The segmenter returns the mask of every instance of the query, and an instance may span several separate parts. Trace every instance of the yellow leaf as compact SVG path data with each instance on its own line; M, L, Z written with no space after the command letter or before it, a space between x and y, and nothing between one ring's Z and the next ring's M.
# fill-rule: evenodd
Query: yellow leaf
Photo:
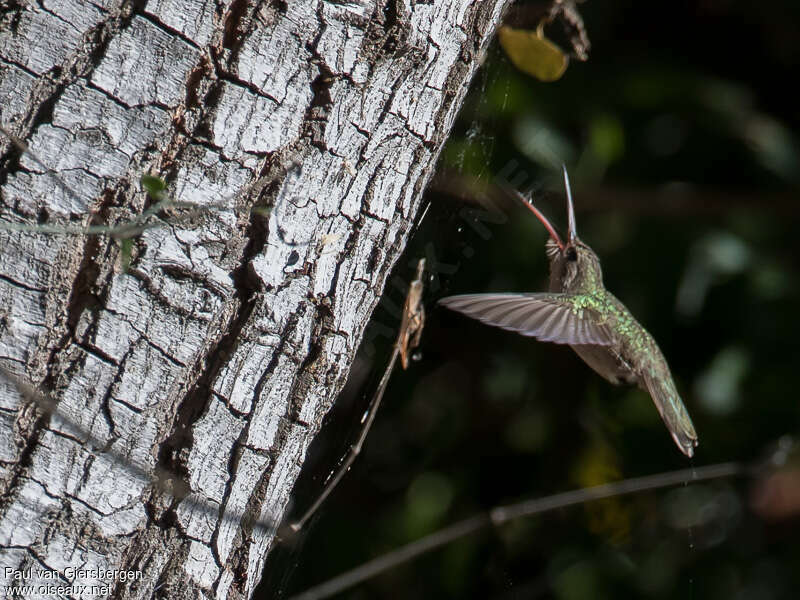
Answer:
M501 25L498 32L500 44L514 65L522 71L533 76L542 81L548 82L558 80L565 72L568 62L568 57L557 46L535 31L516 29Z

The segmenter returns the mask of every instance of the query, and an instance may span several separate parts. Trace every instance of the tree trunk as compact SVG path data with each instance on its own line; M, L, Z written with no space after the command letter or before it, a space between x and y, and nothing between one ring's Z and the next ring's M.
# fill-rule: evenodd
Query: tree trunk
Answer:
M103 586L67 589L65 597L250 598L275 535L274 524L281 518L310 443L342 385L387 276L403 250L435 162L506 0L320 2L288 0L218 2L45 0L34 4L16 2L0 10L0 117L5 128L29 144L29 154L2 137L0 171L0 366L8 376L0 379L0 585L35 585L26 597L55 597L42 584ZM145 172L164 178L171 198L205 207L160 211L161 225L108 235L65 233L67 227L128 223L153 205L138 183ZM168 470L189 488L170 495L153 477ZM39 223L65 228L60 234L18 228ZM58 409L43 406L27 388L42 391Z

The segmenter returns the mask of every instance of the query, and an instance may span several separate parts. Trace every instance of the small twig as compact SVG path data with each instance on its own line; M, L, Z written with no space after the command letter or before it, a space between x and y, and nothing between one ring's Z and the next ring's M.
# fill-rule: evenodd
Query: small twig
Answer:
M409 286L398 336L393 348L393 352L373 397L361 432L356 442L351 448L333 477L328 482L318 497L300 518L289 526L292 531L297 532L302 528L330 494L349 469L361 451L364 442L373 423L398 357L399 356L404 369L408 367L408 357L410 352L419 345L425 318L424 307L421 301L424 287L422 280L425 264L425 258L419 260L416 276Z
M743 473L744 469L739 463L729 462L650 475L561 493L550 496L497 507L489 512L491 522L497 526L512 520L591 501L678 485L688 481L695 482L736 476Z
M510 8L504 19L504 24L517 28L536 30L540 25L552 23L557 20L561 22L566 37L571 47L570 55L581 61L587 61L591 44L583 20L576 6L576 0L551 0L548 5L542 2L517 4Z
M460 521L452 525L381 556L288 599L291 600L317 600L331 597L335 594L355 586L379 574L411 560L423 554L487 527L491 522L487 514L480 514L468 519Z
M136 236L149 229L178 223L213 210L230 210L225 202L200 205L192 202L178 201L152 194L147 190L148 196L156 201L152 206L128 221L117 225L95 225L83 226L19 223L12 223L0 220L0 229L55 235L107 235L119 239L127 239ZM63 189L74 200L81 202L80 195L74 190L33 152L29 148L25 142L0 125L0 133L4 134L21 153L26 155ZM279 203L276 199L276 204L268 208L255 206L251 209L251 213L267 216L274 212L275 220L275 230L278 237L285 245L292 247L301 247L311 245L313 237L306 241L297 242L287 239L285 230L281 224L281 216L278 212ZM158 213L168 209L191 209L188 213L172 219L147 222L152 216L158 218ZM261 184L261 179L244 188L246 194ZM154 176L144 176L156 179Z
M197 209L187 217L217 208L215 204L198 208L197 204L185 202L179 202L166 199L154 204L142 213L119 225L99 225L79 226L39 224L31 224L0 222L0 228L13 231L23 231L48 234L63 235L108 235L115 238L122 239L130 238L140 234L146 230L166 224L157 222L147 223L148 219L163 210L170 208L192 208Z
M148 192L148 196L157 201L142 213L119 225L97 225L81 226L38 224L14 223L0 221L0 229L59 235L108 235L115 238L123 239L133 237L148 229L164 225L160 222L147 223L150 218L167 209L193 209L183 218L189 218L213 210L224 210L228 207L223 203L200 205L192 202L176 201ZM21 153L26 155L65 191L70 197L79 202L81 201L79 194L74 190L33 152L25 142L0 125L0 133L6 136Z
M363 564L323 583L294 596L289 600L320 600L350 588L379 574L411 560L423 554L492 525L499 525L514 519L543 513L596 500L669 487L686 483L738 476L749 473L741 463L729 462L667 472L566 492L491 509L488 513L482 513L456 523Z
M399 354L399 348L395 346L391 357L374 396L360 435L357 441L350 449L346 457L332 478L328 482L318 497L300 518L290 525L290 529L296 533L302 528L330 494L349 469L361 451L365 439L371 427L383 396L385 390Z
M588 55L591 45L582 18L575 5L575 0L554 0L549 12L548 20L552 22L560 17L563 27L572 47L572 56L581 61L588 61Z

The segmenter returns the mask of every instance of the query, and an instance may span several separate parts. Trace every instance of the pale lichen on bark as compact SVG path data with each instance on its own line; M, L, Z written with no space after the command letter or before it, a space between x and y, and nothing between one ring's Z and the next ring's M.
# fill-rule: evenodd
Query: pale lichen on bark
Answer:
M0 15L0 118L47 166L47 170L4 138L0 146L0 218L7 223L123 223L150 205L137 180L146 171L165 177L175 198L209 207L135 236L129 269L121 269L119 242L107 237L0 230L0 367L46 392L59 406L53 415L37 406L12 382L0 379L0 567L64 570L69 566L142 570L142 580L113 583L113 597L250 597L260 578L264 558L274 540L274 528L253 526L281 519L309 444L342 385L387 276L405 246L427 180L505 1L282 2L163 0L127 2L61 1L11 4ZM173 498L114 459L125 456L142 471L172 470L189 483L189 497ZM77 191L73 194L54 180L51 170Z

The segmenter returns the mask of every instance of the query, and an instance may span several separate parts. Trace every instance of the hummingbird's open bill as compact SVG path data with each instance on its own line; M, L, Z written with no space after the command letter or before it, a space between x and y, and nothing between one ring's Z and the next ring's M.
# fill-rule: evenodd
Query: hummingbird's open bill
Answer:
M698 441L692 421L678 393L665 358L653 338L635 319L623 304L604 287L599 257L577 237L574 210L567 171L563 169L567 196L568 230L566 241L561 239L551 224L538 209L516 192L518 199L533 212L549 233L546 250L550 265L550 284L548 293L474 294L445 297L438 302L444 306L486 323L545 341L570 345L591 368L613 384L634 383L648 391L675 442L683 453L691 458Z

